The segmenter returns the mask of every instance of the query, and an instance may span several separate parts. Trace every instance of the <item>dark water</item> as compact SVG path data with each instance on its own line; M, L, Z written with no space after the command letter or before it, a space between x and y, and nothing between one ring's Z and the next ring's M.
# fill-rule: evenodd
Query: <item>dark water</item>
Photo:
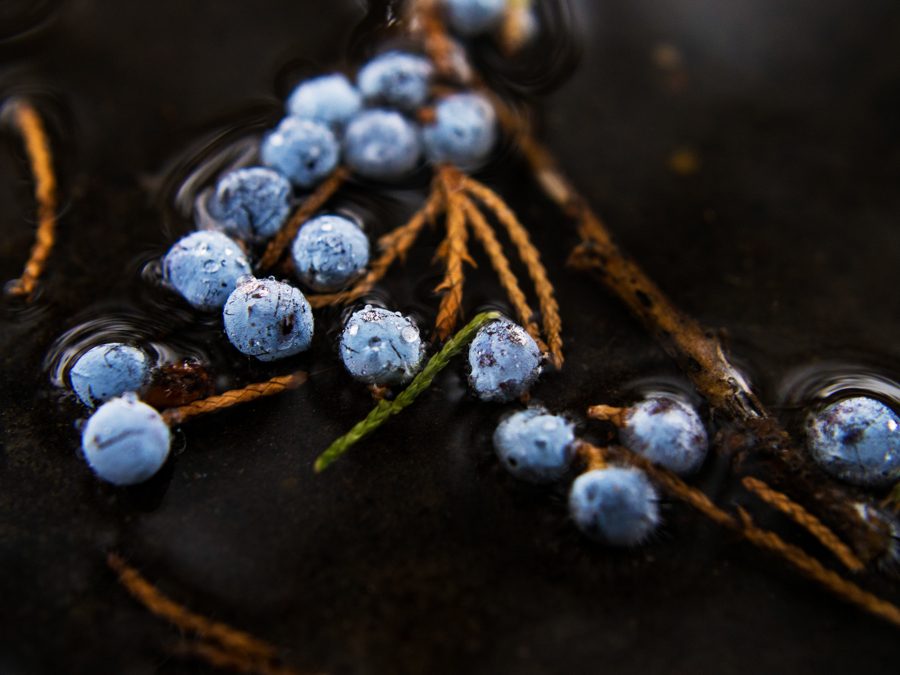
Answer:
M0 485L0 672L187 673L208 668L166 656L179 635L126 597L103 563L106 550L118 549L178 600L286 647L289 661L302 669L360 673L777 672L896 672L897 631L829 597L773 560L721 533L678 504L664 505L665 526L648 547L614 552L587 543L566 519L564 489L539 490L517 483L499 469L488 436L505 408L477 404L466 396L461 369L450 369L418 403L322 476L310 473L313 457L370 408L371 399L343 373L331 347L341 311L322 311L312 352L275 367L248 362L223 346L218 320L189 311L158 284L154 262L190 225L189 210L211 171L241 161L252 138L278 118L283 96L295 80L370 53L386 12L365 13L356 2L69 2L7 3L0 11L0 95L30 94L49 120L64 195L59 244L36 304L3 304ZM576 3L577 17L553 13L554 26L578 25L582 45L554 39L523 65L508 64L484 49L478 57L495 79L517 93L540 98L543 134L574 181L610 223L621 242L685 311L726 330L737 362L769 405L793 425L809 402L864 390L896 404L900 361L900 234L900 8L894 3L606 0ZM113 490L93 480L78 453L79 407L49 384L66 362L99 335L135 338L170 362L189 356L208 363L220 389L303 366L315 375L295 393L185 425L164 474L138 489ZM678 372L614 299L590 280L563 267L575 233L535 188L509 146L481 177L508 198L539 244L560 297L568 357L566 369L546 376L533 394L550 408L579 414L589 403L617 403L648 389L689 391ZM18 142L6 132L0 157L0 280L17 276L31 241L31 184ZM429 326L439 270L428 266L439 236L427 232L404 270L393 271L379 294ZM414 210L425 176L407 190L375 195L364 185L350 186L338 201L377 235ZM503 297L480 257L481 268L466 279L467 314ZM697 482L725 504L735 495L723 460L712 460ZM898 600L895 577L872 574L863 583ZM690 159L688 171L673 171L672 156Z

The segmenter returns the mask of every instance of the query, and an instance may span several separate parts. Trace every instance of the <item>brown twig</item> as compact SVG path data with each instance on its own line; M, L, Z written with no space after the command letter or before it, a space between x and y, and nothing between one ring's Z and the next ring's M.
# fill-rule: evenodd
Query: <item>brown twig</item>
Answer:
M371 264L367 273L349 290L330 294L309 295L307 298L313 308L352 302L371 291L374 286L381 280L395 261L403 260L426 223L433 221L444 206L443 195L440 190L432 189L432 192L424 207L418 211L404 224L396 228L379 239L378 245L383 254Z
M744 487L755 494L762 500L786 515L816 538L821 543L846 567L851 571L858 572L864 570L864 564L837 535L816 517L785 494L775 490L764 482L756 478L748 476L741 479Z
M527 231L501 197L488 187L466 175L463 180L466 191L481 202L488 210L492 212L506 229L511 240L516 247L534 285L539 302L542 318L542 323L550 355L550 359L557 368L561 367L564 359L562 354L561 321L553 287L541 260L539 252L531 241Z
M176 656L197 658L216 668L227 669L237 672L258 675L299 675L298 671L290 668L274 664L270 660L257 657L250 657L220 647L212 643L201 641L185 641L178 644L171 650Z
M437 169L437 180L443 193L446 206L446 236L438 250L437 257L445 261L446 272L444 278L434 291L438 293L443 293L436 320L436 334L439 340L444 340L453 333L462 312L462 305L464 278L464 264L468 262L474 266L474 261L470 258L467 247L466 213L460 200L462 177L458 171L447 164Z
M36 109L27 101L19 100L12 103L13 119L25 143L25 147L34 181L34 193L37 206L37 225L35 240L21 276L11 282L7 287L7 293L14 296L29 297L33 294L38 280L43 272L55 242L57 219L57 185L53 167L53 156L44 124Z
M192 402L184 406L165 410L162 414L164 420L169 424L179 424L190 418L200 415L219 411L240 404L250 402L262 397L272 396L288 390L297 388L307 380L307 373L299 371L290 375L274 377L264 382L252 384L242 388L228 391L221 394Z
M424 49L429 58L435 66L439 75L446 78L453 78L457 75L453 58L455 47L445 28L441 15L441 10L436 0L410 0L409 21L413 29L421 33Z
M217 642L234 654L241 655L248 659L273 659L277 651L275 647L227 624L209 619L186 608L167 597L121 557L115 553L108 553L107 564L118 576L120 582L132 596L154 615L166 620L184 631L196 634L204 639Z
M607 454L603 449L586 442L579 442L576 448L576 454L581 460L586 471L600 470L608 467Z
M645 458L624 448L618 448L613 452L616 456L646 472L666 492L690 505L714 522L735 532L757 547L771 552L794 568L838 597L890 622L900 628L900 608L889 602L867 591L823 566L820 562L798 547L785 541L775 533L757 527L746 512L739 508L739 519L733 516L714 504L704 493L690 486L673 473L654 464ZM606 450L597 448L597 452L609 454Z
M492 228L483 215L468 197L461 195L460 202L465 212L467 221L476 237L481 243L521 323L538 344L542 351L546 351L546 346L541 338L540 329L534 319L534 314L521 288L515 275L512 271L507 257Z
M284 252L294 239L301 226L315 214L337 191L346 181L350 174L346 167L340 166L327 177L316 188L304 201L269 243L258 265L258 270L265 271L275 265L281 258Z
M617 427L622 427L625 423L625 418L629 408L617 407L599 404L589 407L587 411L588 416L593 419L610 422Z
M501 47L506 55L512 56L519 52L528 39L529 35L528 29L530 20L531 0L508 0L501 25L499 38Z

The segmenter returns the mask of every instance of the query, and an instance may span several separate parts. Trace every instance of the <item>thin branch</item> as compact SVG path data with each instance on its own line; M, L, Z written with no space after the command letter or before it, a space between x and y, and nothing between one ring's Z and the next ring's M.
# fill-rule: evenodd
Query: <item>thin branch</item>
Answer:
M466 215L467 220L473 232L482 245L515 311L520 322L539 345L543 352L547 349L541 337L540 328L534 320L534 312L528 304L526 297L519 284L500 243L496 237L493 229L482 214L470 199L463 195L459 199Z
M443 294L436 319L436 335L439 340L443 340L453 333L461 313L464 281L464 263L474 264L468 253L467 244L466 213L460 201L461 174L450 166L443 166L438 169L437 179L443 192L446 205L446 236L438 250L437 257L444 260L446 269L444 278L434 291Z
M13 296L26 297L30 298L43 272L55 242L57 219L57 183L53 168L53 156L44 124L36 109L27 101L17 100L12 103L12 117L25 143L25 147L34 181L34 193L37 206L37 225L35 240L21 276L7 284L7 293Z
M743 478L742 483L746 489L757 495L760 499L782 512L817 539L839 560L851 571L858 572L864 570L864 565L848 546L831 530L815 516L785 494L777 491L759 479L748 476Z
M258 265L259 271L265 271L272 267L278 262L297 234L302 225L307 221L329 200L346 181L350 174L346 167L339 166L327 177L316 188L304 201L269 243Z
M264 382L251 384L239 389L227 391L221 394L192 402L186 405L165 410L161 415L168 424L180 424L186 420L199 415L217 412L239 404L247 403L263 397L272 396L298 387L305 383L308 377L306 372L299 371L290 375L274 377Z
M538 250L531 241L527 231L514 213L498 194L483 184L467 176L464 181L466 191L481 202L486 208L494 214L507 231L529 273L539 300L543 327L552 362L558 369L563 363L561 330L562 326L554 289L549 279Z
M215 668L232 670L236 672L254 675L299 675L299 672L293 669L277 665L268 660L237 653L220 647L212 643L201 641L183 641L170 650L177 656L184 657L191 657L201 660Z
M708 518L726 528L735 532L757 547L771 552L807 577L836 596L900 627L900 608L893 604L867 591L824 566L817 560L798 547L784 541L778 534L758 528L744 509L739 509L739 518L734 517L717 506L702 492L690 486L673 473L654 464L645 458L624 448L615 448L615 456L643 470L665 491L692 506Z
M242 631L194 612L170 599L154 586L134 568L127 564L123 558L113 552L107 555L107 564L118 576L119 581L132 596L154 615L166 620L184 631L196 634L207 640L213 640L234 653L243 655L249 658L274 658L277 651L275 647Z

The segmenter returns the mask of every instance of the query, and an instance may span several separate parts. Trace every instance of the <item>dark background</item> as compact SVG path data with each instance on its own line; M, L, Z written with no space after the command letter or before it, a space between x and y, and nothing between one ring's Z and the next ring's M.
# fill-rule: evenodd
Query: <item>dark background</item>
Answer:
M476 403L465 396L463 371L451 369L418 403L320 477L311 473L312 458L372 406L366 391L343 374L330 346L340 315L321 313L313 353L267 369L229 352L215 320L196 316L147 281L147 264L190 226L172 207L172 187L202 152L274 121L290 83L374 47L362 3L267 0L252 3L72 0L65 2L7 2L0 14L0 94L29 94L49 119L64 196L59 241L38 300L30 307L7 301L2 308L0 420L0 673L208 673L206 666L169 656L179 633L130 599L104 564L106 550L118 550L176 599L284 647L288 662L303 670L337 673L743 673L748 672L895 673L900 652L897 630L827 595L771 558L715 529L678 504L664 504L665 525L649 545L630 551L611 551L584 541L566 517L565 488L537 489L512 481L495 462L488 437L505 408ZM504 74L527 92L559 86L541 101L545 140L624 245L680 306L709 325L726 328L735 357L766 402L791 421L784 382L797 370L837 363L895 378L900 374L900 235L900 5L893 0L606 0L575 3L583 48L579 65L563 82L572 45L548 51L536 75ZM308 366L315 376L299 391L191 423L178 436L178 454L161 475L142 488L115 491L94 480L79 455L76 420L85 413L49 385L45 354L64 331L114 314L142 335L209 356L224 386ZM536 189L508 147L482 177L506 196L540 245L561 299L568 361L563 372L546 374L533 395L552 408L578 416L589 403L624 401L647 380L683 386L677 372L613 298L588 278L562 267L575 233ZM20 144L7 127L0 159L0 279L18 275L32 238L31 183ZM386 285L392 304L431 322L438 270L428 265L439 236L430 233L404 269L392 272ZM355 185L342 204L359 209L376 235L400 221L418 198L411 192L377 196ZM722 504L738 498L722 459L713 459L697 481ZM483 268L468 278L467 314L503 295ZM900 601L895 575L867 574L864 584ZM678 173L670 162L674 153L695 158L696 170ZM761 522L779 522L748 500Z

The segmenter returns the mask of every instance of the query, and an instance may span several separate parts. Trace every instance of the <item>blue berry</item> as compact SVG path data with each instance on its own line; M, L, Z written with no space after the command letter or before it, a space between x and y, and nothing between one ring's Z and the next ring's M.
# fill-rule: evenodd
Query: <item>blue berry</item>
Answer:
M533 338L520 326L506 319L501 319L487 324L480 329L470 346L468 356L470 368L469 382L476 395L484 401L507 402L526 394L540 374L541 353Z
M472 36L489 31L499 24L506 8L507 0L443 0L448 22L455 31L466 36Z
M270 279L257 279L248 276L240 282L225 304L223 314L225 331L229 340L240 352L263 361L271 361L290 356L308 349L312 339L314 324L311 308L304 295L297 289L286 283Z
M277 233L289 215L292 190L290 182L278 172L265 167L251 167L234 170L223 176L218 182L214 193L207 202L207 209L217 225L227 233L238 238L254 242L265 240Z
M589 471L579 476L573 483L569 498L570 513L579 529L591 538L616 546L629 546L641 543L653 532L659 523L658 496L657 492L644 473L638 469L615 467Z
M127 392L139 392L147 383L150 376L150 364L146 353L142 350L132 346L120 343L108 343L95 346L79 356L69 372L69 381L74 392L85 405L91 407Z
M362 103L360 94L343 74L332 74L313 78L299 84L287 98L287 109L289 115L317 121L327 125L333 129L339 130L360 110Z
M494 448L503 466L516 478L536 483L546 483L559 479L567 470L572 458L575 440L573 424L561 416L551 414L542 409L534 408L514 413L499 424L493 436Z
M367 306L352 314L345 326L340 339L340 356L350 375L359 381L383 386L401 384L411 379L422 365L424 350L418 328L412 321L399 313L376 307Z
M357 78L358 88L367 102L408 111L414 110L423 104L428 99L430 82L433 75L433 67L429 61L421 56L395 51L390 51L375 57L360 69Z
M880 401L865 397L854 397L841 400L826 407L809 418L807 424L808 447L815 461L829 473L840 479L856 485L874 487L888 485L900 479L900 419L892 409Z
M421 144L419 130L398 112L383 110L366 110L352 119L347 128L344 140L345 161L350 168L364 177L380 180L391 180L399 178L411 172L417 166L421 152Z
M141 402L131 393L119 398L115 398L103 404L87 421L82 434L82 450L89 465L95 474L103 480L118 486L131 485L145 481L154 475L166 461L170 448L170 429L161 416L155 409Z
M320 215L306 222L299 231L292 245L293 262L298 276L305 284L318 291L333 291L345 286L365 269L369 259L369 240L358 225L348 218L336 215Z
M435 111L435 122L423 128L423 139L426 155L432 162L449 162L464 170L470 171L479 167L492 151L496 140L496 117L493 107L485 97L478 94L463 93L449 96L441 100L437 105Z
M217 231L198 231L186 236L174 244L163 259L164 277L193 307L204 310L214 310L222 307L239 278L250 273L250 265L239 245L227 236Z
M320 122L290 116L283 119L277 128L264 137L260 151L263 163L274 168L284 175L294 184L304 188L312 187L335 169L339 161L339 144L331 130Z
M693 408L683 402L671 397L661 396L650 398L631 407L625 414L624 426L620 430L620 436L625 446L650 460L678 474L687 475L698 470L706 457L708 442L706 431L698 414Z

